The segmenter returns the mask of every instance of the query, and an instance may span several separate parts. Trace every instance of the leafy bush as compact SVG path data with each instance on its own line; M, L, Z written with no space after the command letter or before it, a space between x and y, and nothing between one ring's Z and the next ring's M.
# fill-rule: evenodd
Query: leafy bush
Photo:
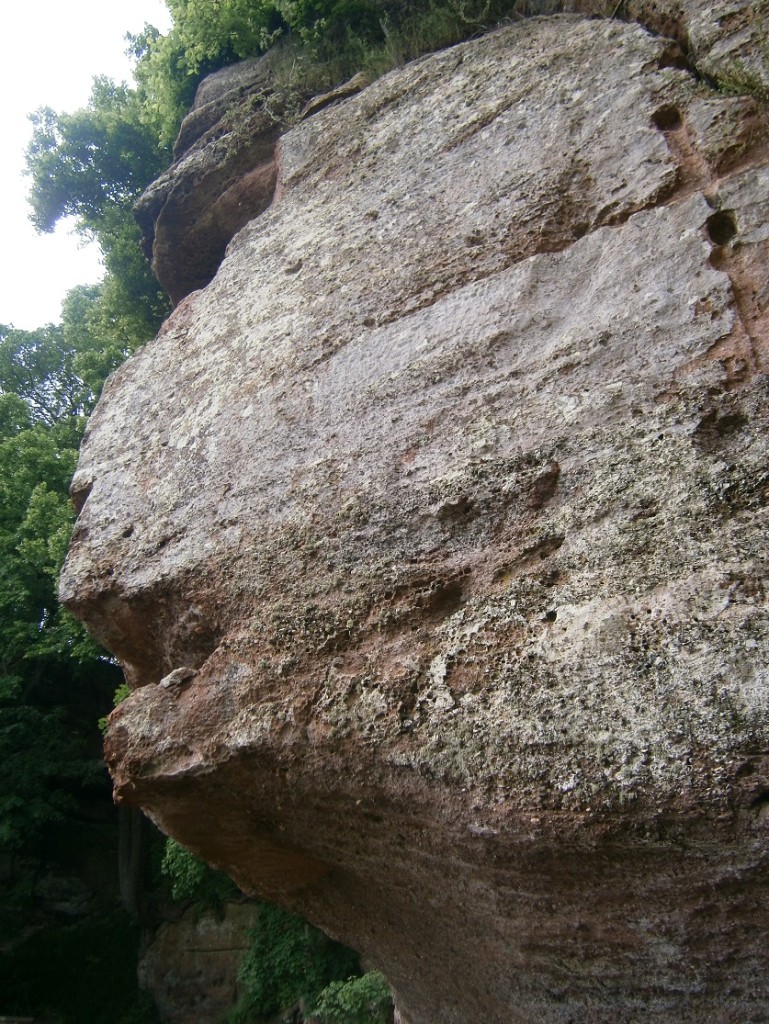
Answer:
M165 37L149 26L131 40L131 51L137 62L135 73L140 104L138 119L131 108L132 97L122 96L127 115L155 132L163 147L172 143L181 120L192 102L196 86L205 74L238 60L258 56L271 48L287 50L287 60L309 86L305 96L331 87L361 70L373 78L420 55L451 45L489 28L506 16L524 17L558 8L558 0L394 0L168 0L174 26Z
M393 1006L391 993L383 974L373 971L360 976L330 983L321 993L315 1006L314 1015L323 1024L388 1024L392 1020Z
M193 901L205 907L216 906L239 895L239 891L233 882L223 873L213 869L177 842L169 838L166 842L161 868L161 872L170 882L172 898L180 902Z
M306 1013L313 1012L320 995L330 983L359 973L358 957L353 951L334 941L299 917L270 904L261 904L257 925L251 932L252 945L242 961L239 977L244 993L237 1009L228 1019L229 1024L239 1024L266 1019L300 1004Z

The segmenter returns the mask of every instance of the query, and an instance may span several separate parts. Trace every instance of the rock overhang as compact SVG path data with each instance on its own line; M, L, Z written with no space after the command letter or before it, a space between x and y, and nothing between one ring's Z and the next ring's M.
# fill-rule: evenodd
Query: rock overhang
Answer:
M157 339L109 382L86 437L76 486L88 492L62 583L64 599L120 657L138 690L113 716L107 748L119 795L143 805L164 828L233 874L244 887L287 902L381 962L412 1019L610 1020L642 1004L650 1019L700 1020L716 1004L718 947L729 905L742 944L729 1005L754 1015L765 1002L755 928L765 910L753 889L765 878L766 706L766 335L761 283L768 170L750 147L722 161L723 141L687 111L705 95L684 71L666 67L667 44L634 26L563 18L536 20L415 63L296 128L281 140L279 200L236 236L213 283L181 303ZM180 694L149 685L183 664L199 672ZM719 897L728 877L740 876L743 893ZM716 213L728 214L735 234L713 228ZM486 964L467 956L468 942L485 950Z

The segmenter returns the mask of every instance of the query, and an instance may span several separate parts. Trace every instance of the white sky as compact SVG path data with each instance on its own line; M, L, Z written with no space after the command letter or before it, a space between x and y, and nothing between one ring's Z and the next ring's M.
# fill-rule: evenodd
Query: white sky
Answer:
M22 174L24 154L32 129L26 115L42 105L61 111L72 111L87 104L93 76L103 74L120 81L130 81L131 64L124 54L126 32L138 33L147 21L165 33L171 22L163 0L35 0L28 6L24 0L0 0L0 36L4 41L0 70L0 137L3 154L0 169L0 322L29 330L59 320L62 297L73 286L97 282L102 273L95 244L84 246L82 240L62 223L52 235L37 235L29 222L26 196L28 181Z

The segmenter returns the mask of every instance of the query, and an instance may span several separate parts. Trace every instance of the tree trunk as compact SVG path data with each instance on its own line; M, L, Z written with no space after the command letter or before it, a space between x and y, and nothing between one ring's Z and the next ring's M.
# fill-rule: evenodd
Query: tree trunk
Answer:
M122 901L129 914L138 921L143 921L147 890L149 867L149 823L139 808L120 806L118 819L119 831L119 888Z

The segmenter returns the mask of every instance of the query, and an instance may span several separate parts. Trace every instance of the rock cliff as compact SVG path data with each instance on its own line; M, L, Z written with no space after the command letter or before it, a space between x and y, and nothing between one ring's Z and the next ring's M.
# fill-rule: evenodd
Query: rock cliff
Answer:
M285 904L360 951L387 974L407 1024L761 1022L769 1015L769 952L766 945L769 816L767 343L769 170L758 49L764 6L652 4L677 42L632 23L564 15L523 22L409 65L306 119L276 141L274 198L235 235L210 285L183 298L157 338L112 377L89 426L72 492L81 509L62 583L63 600L119 658L135 693L113 713L106 748L118 799L141 805L164 830L231 875L243 889ZM725 95L689 63L698 24L697 53L757 95Z
M235 1004L240 993L237 977L242 957L250 947L249 929L254 927L258 912L256 906L225 902L219 913L190 906L179 919L162 924L143 953L139 963L138 973L140 986L151 993L163 1020L175 1024L200 1024L222 1020Z

